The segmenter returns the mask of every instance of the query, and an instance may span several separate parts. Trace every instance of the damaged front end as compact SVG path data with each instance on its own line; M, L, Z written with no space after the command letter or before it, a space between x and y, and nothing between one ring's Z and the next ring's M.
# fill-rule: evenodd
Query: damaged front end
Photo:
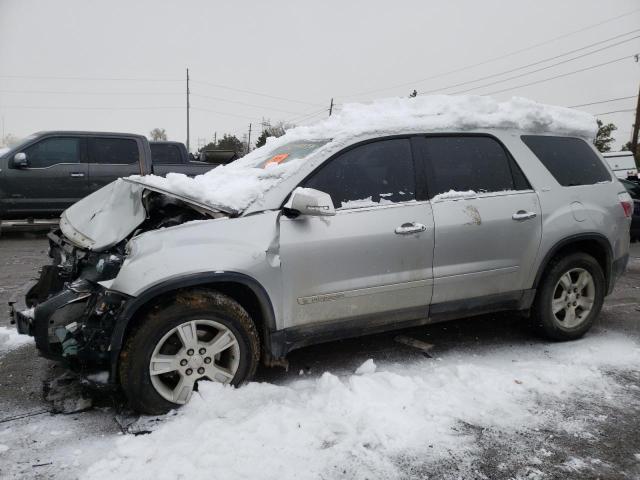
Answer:
M130 239L147 231L175 226L190 221L217 218L226 214L212 209L208 210L162 192L154 191L137 184L119 180L79 202L63 213L59 229L48 234L51 264L42 267L38 281L30 287L24 298L10 304L11 318L20 333L33 336L40 355L53 360L62 361L69 367L84 374L110 369L113 360L111 349L112 334L119 315L131 297L107 288L119 272L128 255L127 245Z

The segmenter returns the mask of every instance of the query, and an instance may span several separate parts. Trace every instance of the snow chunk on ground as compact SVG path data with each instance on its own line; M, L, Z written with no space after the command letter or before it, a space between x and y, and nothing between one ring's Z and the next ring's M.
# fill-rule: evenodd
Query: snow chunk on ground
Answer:
M14 328L4 327L0 327L0 352L14 349L26 344L30 344L33 343L33 338L27 335L22 335L17 332Z
M356 369L355 374L358 375L362 375L375 373L377 367L373 360L374 359L367 359L361 366Z
M366 375L348 375L341 378L328 372L315 379L299 379L282 386L254 382L237 389L215 383L204 383L191 402L174 415L168 415L150 435L120 437L113 447L103 448L105 456L89 468L83 478L133 480L187 478L194 480L217 478L249 479L396 478L403 476L402 464L428 465L454 458L458 460L473 456L477 445L472 427L510 434L540 428L570 431L561 406L576 399L596 398L600 401L616 402L617 383L607 373L610 368L632 368L640 362L640 347L626 336L609 334L569 343L487 348L479 356L459 351L445 356L438 362L430 360L398 364L389 363Z
M596 120L592 115L573 109L546 105L522 98L515 97L508 101L500 102L490 97L437 95L411 98L390 98L378 100L367 104L345 104L341 112L313 125L295 127L279 138L269 137L265 145L229 165L218 167L204 174L192 178L180 173L169 173L165 178L152 175L130 177L141 183L185 196L215 207L226 207L237 212L242 212L277 184L297 171L304 163L307 158L316 154L322 149L348 144L350 139L360 134L390 135L402 133L415 133L439 131L459 131L489 128L516 129L533 133L551 133L577 136L588 139L593 138L597 130ZM315 150L310 150L299 158L281 163L290 155L276 149L300 141L310 142L319 141Z

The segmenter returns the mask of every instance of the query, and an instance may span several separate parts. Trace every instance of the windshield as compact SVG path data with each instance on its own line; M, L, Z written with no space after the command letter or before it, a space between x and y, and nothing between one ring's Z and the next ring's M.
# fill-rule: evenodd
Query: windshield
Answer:
M253 161L243 166L258 168L267 168L272 166L285 164L298 159L302 159L306 157L328 143L331 139L323 139L321 140L301 140L292 142L278 147L272 150L265 149L265 153L253 159Z
M38 136L34 134L21 139L18 143L8 147L0 147L0 157L2 157L11 151L19 152L23 146L31 141Z

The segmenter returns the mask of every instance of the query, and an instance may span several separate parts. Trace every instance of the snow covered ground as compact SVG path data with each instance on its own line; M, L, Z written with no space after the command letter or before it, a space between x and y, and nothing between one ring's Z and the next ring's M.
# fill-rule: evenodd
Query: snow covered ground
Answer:
M11 327L6 327L0 326L0 354L5 351L12 349L17 348L23 345L33 343L33 338L26 335L22 335L18 334L15 328Z
M587 338L575 343L480 349L472 352L452 352L444 357L407 364L383 363L375 367L370 359L358 373L341 377L328 372L315 379L302 379L283 385L253 383L239 389L208 383L186 408L166 417L149 435L118 438L106 450L106 457L90 466L83 477L93 479L160 479L187 478L191 480L217 478L309 479L345 477L350 478L399 478L406 475L407 466L428 471L430 466L454 456L470 463L477 452L475 429L486 429L505 436L528 430L550 429L588 437L593 423L602 420L586 416L567 418L562 410L564 406L594 398L604 402L617 402L621 388L608 371L634 369L640 365L640 344L622 335L606 334ZM521 461L534 464L544 458L545 450L523 453ZM579 469L585 467L576 459L570 467Z

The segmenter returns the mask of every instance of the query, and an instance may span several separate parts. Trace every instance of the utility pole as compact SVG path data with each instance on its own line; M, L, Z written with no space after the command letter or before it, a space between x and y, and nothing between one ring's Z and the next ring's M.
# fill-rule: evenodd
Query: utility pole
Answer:
M331 98L330 106L329 111L329 116L333 115L332 114L333 107L334 105L333 98Z
M214 147L217 146L217 132L218 131L214 132L214 137L213 144L214 142Z
M190 150L190 100L189 95L190 97L189 82L189 70L187 67L186 72L186 127L187 133L186 144L186 148L189 153Z
M248 154L251 150L251 144L250 146L251 137L252 125L250 122L249 127L248 137L247 146L247 152Z
M633 132L631 144L631 150L634 155L636 162L640 161L640 152L638 149L638 140L640 125L640 88L639 90L636 109L635 120L633 128Z

